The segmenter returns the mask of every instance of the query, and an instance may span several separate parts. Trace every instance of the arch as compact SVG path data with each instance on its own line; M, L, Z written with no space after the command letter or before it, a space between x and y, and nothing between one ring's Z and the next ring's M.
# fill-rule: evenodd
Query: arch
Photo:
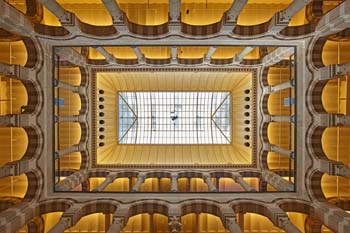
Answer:
M34 42L31 38L25 37L22 38L22 39L26 49L27 53L27 60L24 66L29 68L33 68L37 65L38 59L38 53Z
M289 88L285 89L270 93L268 99L267 104L267 108L269 115L282 116L288 116L293 115L294 111L293 105L285 105L284 100L288 98L293 98L294 90L294 88Z
M23 110L24 106L30 105L28 102L28 98L29 96L27 92L27 89L23 82L20 80L15 79L0 75L0 91L2 94L3 98L1 103L0 101L0 105L1 115L16 114L21 114ZM7 101L4 101L4 96Z
M280 200L282 201L277 201L276 203L283 211L288 212L296 212L314 216L315 212L315 208L311 205L313 204L305 201L297 200Z
M346 165L350 163L350 149L348 145L349 145L350 139L350 127L348 126L338 126L334 127L329 127L325 128L322 134L321 141L322 149L327 157L328 159L336 161L341 162Z
M256 214L261 215L267 217L276 227L278 219L274 217L274 215L268 207L262 203L255 201L239 201L241 202L231 204L231 207L234 211L236 213L247 213L247 212Z
M202 178L203 180L204 176L203 173L194 171L182 171L178 173L178 178Z
M270 122L268 126L267 134L269 142L272 144L285 149L289 150L290 148L294 148L294 137L292 136L294 132L292 125L292 123L288 122Z
M170 172L162 171L153 171L151 172L147 172L145 176L145 178L169 178L171 177L171 173Z
M27 132L24 128L16 127L0 127L0 132L1 138L0 142L1 148L0 165L2 166L10 162L11 162L22 159L31 145L31 140L28 136ZM14 144L12 143L15 142Z
M28 18L34 23L38 23L42 20L43 16L43 6L36 0L26 0L26 13L25 13Z
M21 203L22 199L22 198L10 196L6 197L5 195L5 197L1 197L0 200L0 212L16 205L20 203Z
M180 205L181 211L181 215L183 216L187 214L194 213L198 214L201 213L206 213L214 215L220 218L223 223L224 223L224 216L221 210L220 206L213 202L204 200L195 200L193 201L187 201L183 203Z
M348 198L350 197L350 193L348 191L350 186L350 182L349 178L338 176L334 176L324 173L321 178L320 183L320 187L322 191L324 196L329 200L333 200L333 204L338 203L333 199L339 197ZM327 201L330 203L332 202ZM342 202L345 203L347 202Z
M28 188L26 193L23 199L23 201L29 202L33 200L36 200L40 195L42 191L42 187L43 183L42 175L40 175L38 170L34 170L36 171L29 172L25 174L27 176L28 184Z
M306 184L310 193L314 198L315 199L321 201L325 201L326 199L324 195L323 191L321 187L321 181L323 174L323 173L318 171L314 171L310 174L310 178L308 183Z
M28 54L27 47L21 37L21 40L9 42L0 42L0 49L1 49L3 53L8 55L8 57L2 57L0 60L1 62L12 65L12 64L16 64L21 66L25 66L28 61ZM11 49L11 54L10 52Z
M59 137L56 136L55 150L61 149L60 150L71 147L80 143L81 139L81 128L80 123L76 122L61 122L59 123L55 123L55 133L59 133Z
M332 78L331 80L327 80L327 81L323 87L321 97L322 104L324 109L327 113L337 114L341 114L346 115L350 114L350 110L347 107L350 97L347 91L342 91L344 90L348 90L350 86L350 81L348 76L343 76L345 77Z
M269 29L270 21L272 20L269 20L265 22L257 25L245 26L247 25L238 25L233 29L233 33L238 35L245 36L255 36L265 34Z
M142 201L144 202L137 203L130 206L128 210L128 213L125 219L126 219L126 221L131 217L139 214L146 213L152 214L155 213L161 214L167 216L168 216L169 211L169 207L166 203L159 201Z
M116 201L112 199L102 199L104 200L92 201L83 204L83 206L78 210L76 218L77 218L77 221L75 223L79 221L83 216L86 216L91 214L100 212L105 213L114 213L117 209L119 207L119 203Z
M324 86L327 84L328 80L318 80L311 89L311 100L313 108L317 113L322 114L326 114L327 112L324 107L322 101L322 95Z

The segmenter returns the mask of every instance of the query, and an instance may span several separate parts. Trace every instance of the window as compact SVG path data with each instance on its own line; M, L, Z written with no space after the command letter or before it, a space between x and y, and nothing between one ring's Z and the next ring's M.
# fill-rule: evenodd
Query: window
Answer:
M231 104L229 92L119 92L118 99L118 143L121 144L231 144Z

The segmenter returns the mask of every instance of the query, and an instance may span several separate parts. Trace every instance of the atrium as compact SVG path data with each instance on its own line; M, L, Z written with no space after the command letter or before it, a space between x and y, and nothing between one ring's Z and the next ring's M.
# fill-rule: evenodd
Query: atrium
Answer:
M0 0L0 233L7 233L103 233L311 233L350 232L350 110L350 82L350 0L51 0Z

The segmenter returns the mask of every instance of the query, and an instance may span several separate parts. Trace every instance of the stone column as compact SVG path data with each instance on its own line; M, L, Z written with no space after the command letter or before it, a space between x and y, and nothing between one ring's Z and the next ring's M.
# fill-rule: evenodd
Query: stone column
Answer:
M341 176L345 177L350 178L350 167L349 167L345 165L341 162L336 161L327 159L315 159L314 162L314 167L318 169L320 171L324 173L326 173L332 176Z
M139 190L142 184L144 183L145 179L145 174L139 174L137 178L136 184L134 186L131 190L131 192L139 192Z
M250 186L247 182L246 183L241 175L237 175L234 177L235 181L235 182L239 183L244 190L250 192L256 192L256 190Z
M61 218L58 223L51 228L48 232L49 233L63 233L64 231L72 226L71 224L71 220L68 218L61 217Z
M235 0L231 7L226 14L227 16L226 22L233 23L235 23L236 25L237 19L238 17L241 12L245 6L247 4L248 0Z
M116 1L114 0L102 0L103 3L106 8L110 14L112 18L113 24L122 23L123 21L123 13L120 9Z
M265 169L262 173L262 177L261 178L271 185L279 191L294 191L294 185L288 181L284 179L280 176L273 172L266 170Z
M270 91L269 93L274 92L278 92L278 91L294 87L294 80L290 80L290 81L279 84L275 86L271 86Z
M243 50L238 54L235 55L234 59L234 63L239 63L243 60L245 56L249 54L252 50L254 50L256 46L248 46L243 49L245 50Z
M295 157L295 153L292 151L282 148L278 147L274 145L271 145L271 151L275 152L280 154L291 158L292 159L296 158Z
M170 23L180 23L180 17L181 5L181 1L179 0L169 0L169 9Z
M231 233L242 233L242 231L240 227L237 223L235 218L226 218L226 225L228 229L230 232Z
M59 158L65 155L67 155L74 152L78 152L79 150L79 145L77 144L75 145L74 145L70 147L60 150L55 152L55 158Z
M92 191L96 192L102 192L109 184L113 183L115 179L115 175L113 173L112 175L108 175L105 179L97 188Z
M3 115L1 116L0 117L0 126L3 126L10 127L14 125L14 115Z
M44 6L57 17L58 17L60 22L66 22L70 20L70 17L67 11L55 0L39 0L40 3Z
M107 233L120 233L122 229L123 229L125 225L124 221L124 217L114 217L112 223L107 231Z
M113 57L115 56L106 51L107 50L103 47L99 47L101 46L97 47L96 46L96 50L102 54L105 58L108 63L111 64L117 64L117 61L115 57ZM114 0L112 1L116 2Z
M280 217L278 218L278 222L277 226L282 229L285 230L286 233L301 233L301 232L295 225L291 223L288 217L288 216L284 217Z
M87 173L84 171L80 170L67 177L63 180L59 182L55 185L55 191L69 191L71 190L83 182L87 179Z
M203 177L203 178L205 182L208 186L209 191L212 192L217 192L217 190L215 186L211 180L211 178L210 174L205 174Z
M336 7L329 11L324 15L322 17L319 21L317 25L315 30L317 37L322 37L330 35L341 31L347 28L348 28L349 23L350 19L350 2L349 0L345 0L340 4Z
M86 57L85 57L72 48L68 47L60 47L55 49L56 53L60 55L73 64L78 65L76 66L81 66L83 67L87 65L87 62Z
M74 116L55 116L55 122L60 122L58 123L65 122L83 122L82 116L78 115Z
M294 122L293 117L295 116L271 116L271 121L276 122Z
M291 18L296 14L304 7L312 1L310 0L294 0L287 8L282 11L282 17L287 20L290 21Z
M217 46L213 46L209 47L208 51L205 55L204 61L207 63L211 63L210 62L212 56L215 52L217 48Z
M294 47L278 47L278 48L274 50L270 53L266 55L263 59L262 64L266 67L271 66L294 54Z
M79 86L74 86L70 84L62 82L56 79L54 81L54 86L58 88L62 88L63 89L68 90L74 93L79 93Z
M178 190L178 182L177 184L178 180L178 174L171 174L171 192L177 192Z
M0 167L0 178L11 176L17 176L31 171L35 169L36 167L36 160L34 159L22 159L20 160L15 161L5 164L4 166Z
M134 46L132 48L137 57L138 61L139 65L140 64L144 63L144 56L141 52L139 48L140 47Z

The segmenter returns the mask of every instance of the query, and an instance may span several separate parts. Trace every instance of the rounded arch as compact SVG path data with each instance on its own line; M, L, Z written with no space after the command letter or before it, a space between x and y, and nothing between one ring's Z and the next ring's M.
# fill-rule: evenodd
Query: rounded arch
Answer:
M153 172L148 172L145 174L145 178L169 178L171 177L171 173L166 171L151 171Z
M276 202L276 203L283 211L288 212L296 212L305 214L314 216L313 215L315 214L315 209L312 205L312 203L304 201L298 200L281 200Z
M203 180L204 176L203 173L194 171L182 171L178 173L178 178L202 178Z
M37 200L37 199L41 194L43 190L42 191L43 181L43 177L40 173L39 175L39 170L35 170L24 174L27 176L28 184L28 186L27 191L23 199L23 201L29 202L33 200Z
M129 207L128 212L126 217L126 221L131 217L139 214L146 213L152 214L155 213L161 214L167 216L168 216L169 210L169 206L167 203L159 201L141 201L141 202L134 204Z
M32 141L24 128L18 127L0 127L0 135L2 135L2 138L0 142L1 149L0 164L2 166L8 163L18 160L22 159L23 157L27 157L26 153L31 148L27 147L30 145L31 146Z
M350 126L338 126L334 127L329 127L325 128L322 134L321 141L322 149L327 157L328 159L340 162L347 165L350 163L350 149L348 145L349 145L350 139Z
M293 132L293 128L290 122L270 122L267 131L268 141L272 144L285 149L289 149L294 147L293 142L293 137L291 137L291 136Z
M262 203L255 201L239 201L241 202L233 203L231 206L235 213L247 213L247 212L256 214L261 215L266 217L275 225L277 225L276 220L274 217L273 213L270 210L264 203Z
M342 90L347 90L350 86L350 81L348 76L343 76L341 77L333 78L329 80L326 81L328 82L323 82L323 87L322 91L321 98L322 105L326 113L339 114L347 115L350 114L350 112L347 107L349 99L348 93Z
M197 213L195 214L204 213L211 214L220 218L223 223L224 223L224 217L222 212L220 206L215 203L211 201L201 200L190 200L192 201L187 201L183 203L180 205L181 211L181 216L192 213Z

